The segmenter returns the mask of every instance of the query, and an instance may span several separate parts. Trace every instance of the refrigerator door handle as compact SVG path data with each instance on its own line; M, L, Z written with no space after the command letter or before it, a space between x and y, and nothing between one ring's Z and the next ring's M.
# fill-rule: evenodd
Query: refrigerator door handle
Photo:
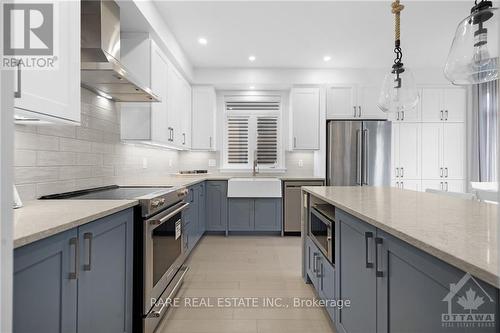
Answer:
M363 175L362 184L365 185L369 185L368 174L368 166L369 152L368 148L369 144L368 140L369 136L368 129L364 129L362 134L363 144Z
M362 185L362 168L361 164L362 156L362 135L361 130L357 130L356 133L356 184L358 185Z

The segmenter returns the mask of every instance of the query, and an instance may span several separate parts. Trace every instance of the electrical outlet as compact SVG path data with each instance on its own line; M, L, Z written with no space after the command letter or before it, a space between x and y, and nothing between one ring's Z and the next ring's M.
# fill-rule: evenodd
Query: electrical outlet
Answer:
M145 157L143 157L142 162L142 168L145 169L148 167L148 159Z
M208 166L211 167L216 167L216 160L214 159L209 159L208 162Z
M301 169L304 165L303 160L299 160L298 163L298 165Z
M172 167L173 166L173 162L172 158L169 158L168 163L169 167Z

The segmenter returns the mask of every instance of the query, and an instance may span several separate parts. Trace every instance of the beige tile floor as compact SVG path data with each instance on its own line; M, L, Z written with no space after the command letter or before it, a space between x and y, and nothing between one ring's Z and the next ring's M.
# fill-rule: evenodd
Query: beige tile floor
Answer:
M298 308L293 306L292 298L316 298L311 286L304 283L301 276L300 237L244 236L205 236L191 255L188 262L190 268L184 284L178 294L181 306L170 309L157 332L164 333L273 333L287 332L330 333L334 332L326 313L322 308ZM257 298L256 306L246 306L216 307L218 300L223 297L240 299ZM262 304L265 297L281 300L282 305L287 303L290 307L267 307ZM203 307L195 307L194 300L204 301ZM185 304L188 297L191 301L192 307Z

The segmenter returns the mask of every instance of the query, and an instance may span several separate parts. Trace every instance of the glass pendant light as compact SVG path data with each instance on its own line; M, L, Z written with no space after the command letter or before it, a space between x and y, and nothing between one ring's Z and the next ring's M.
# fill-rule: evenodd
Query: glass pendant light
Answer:
M402 61L402 53L400 35L400 12L404 9L399 0L395 0L392 4L392 12L395 16L395 47L394 51L396 56L390 72L385 75L377 105L384 112L393 112L408 111L413 109L418 105L419 99L419 95L412 72L409 68L405 67Z
M475 5L471 10L471 15L461 21L457 28L445 66L444 72L447 79L456 85L469 85L482 83L492 81L498 79L498 29L497 8L492 8L492 1L483 1L479 2L475 1Z

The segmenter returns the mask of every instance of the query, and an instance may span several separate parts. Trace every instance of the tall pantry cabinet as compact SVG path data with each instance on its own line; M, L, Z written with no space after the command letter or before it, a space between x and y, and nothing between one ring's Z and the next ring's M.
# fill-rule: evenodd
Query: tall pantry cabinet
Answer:
M392 185L396 187L423 191L431 189L454 192L462 192L466 190L465 183L465 154L466 150L465 133L466 91L460 88L422 88L421 93L421 102L417 109L403 113L399 112L392 117L393 125L393 156Z

